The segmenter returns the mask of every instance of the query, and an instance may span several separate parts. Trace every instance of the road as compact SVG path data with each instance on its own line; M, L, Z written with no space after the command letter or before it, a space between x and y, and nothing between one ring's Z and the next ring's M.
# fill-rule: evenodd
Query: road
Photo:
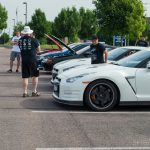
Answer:
M55 102L52 97L52 86L50 83L50 79L51 77L49 73L43 72L40 73L39 86L39 92L41 93L41 97L37 98L30 97L26 98L22 98L22 82L20 73L9 73L5 72L9 69L9 57L10 49L0 48L0 150L47 150L45 148L60 148L58 149L66 148L66 150L70 148L87 148L92 149L92 148L105 150L118 149L150 149L150 106L137 106L133 107L125 106L121 106L112 111L104 113L97 113L90 111L83 107L74 107L62 105ZM29 89L29 93L31 93L31 82L30 80ZM16 62L13 69L16 70Z

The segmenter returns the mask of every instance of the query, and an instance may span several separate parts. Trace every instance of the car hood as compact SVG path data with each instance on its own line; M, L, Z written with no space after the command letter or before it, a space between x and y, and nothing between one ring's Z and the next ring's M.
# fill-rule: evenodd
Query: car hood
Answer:
M82 59L75 59L67 61L63 63L59 63L58 65L56 64L57 65L53 67L56 69L61 69L75 67L73 68L85 65L91 65L91 58L84 58ZM115 61L109 61L108 59L108 63L115 63Z
M48 55L55 55L55 54L60 54L66 51L57 51L57 52L50 52L40 55L40 57L48 56ZM67 50L66 50L67 51Z
M61 62L55 65L54 68L58 69L62 68L71 67L77 65L90 64L91 62L91 58L84 58L82 59L75 59L64 61Z
M129 76L134 76L135 74L135 70L136 72L137 68L133 68L125 67L111 64L107 64L106 63L102 64L95 64L80 66L81 67L71 69L60 74L58 77L64 77L68 78L78 76L84 74L90 74L88 75L94 74L98 74L99 76L99 73L106 73L106 76L108 72L111 73L111 72L114 73L114 72L119 73L119 72L123 74L125 75L123 76L131 75Z

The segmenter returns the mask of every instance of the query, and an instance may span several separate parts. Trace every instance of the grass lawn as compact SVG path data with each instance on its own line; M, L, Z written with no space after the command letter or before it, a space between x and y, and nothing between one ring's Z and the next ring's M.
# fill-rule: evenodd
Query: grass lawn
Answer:
M40 45L41 47L41 49L49 49L54 48L54 49L59 47L55 46L57 45Z

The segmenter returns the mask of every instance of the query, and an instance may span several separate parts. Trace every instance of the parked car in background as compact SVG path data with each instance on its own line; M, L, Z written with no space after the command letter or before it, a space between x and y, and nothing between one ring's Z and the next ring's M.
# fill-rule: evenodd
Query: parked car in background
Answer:
M150 86L150 49L148 48L136 53L117 62L116 61L116 65L110 64L95 64L84 66L77 68L71 69L58 75L54 81L54 89L53 96L58 102L66 104L83 105L83 104L87 106L91 109L97 111L107 111L113 109L116 105L121 104L141 104L146 102L150 102L150 90L149 92Z
M79 49L79 48L81 49L77 51L77 49L75 53L69 53L65 55L60 55L55 57L51 57L46 59L43 59L42 63L45 71L50 71L52 70L54 65L59 62L61 62L65 60L75 59L82 58L86 58L91 57L91 52L90 48L91 42L86 42L81 44L83 45L77 48ZM102 42L102 43L106 48L109 52L110 51L116 47L103 43L105 42ZM54 40L59 40L60 42L60 39L56 39ZM54 36L53 38L55 38Z
M51 58L62 57L75 55L78 50L79 52L79 50L84 48L88 46L88 44L84 43L76 43L70 46L64 47L62 51L49 53L44 54L37 56L38 66L40 68L43 70L43 63L44 61L42 60L53 59Z
M53 47L49 49L45 49L43 50L39 53L36 55L41 55L46 53L53 52L61 51L63 48L56 40L51 37L47 35L46 36L49 40L49 41L53 43L55 47L53 49Z
M63 72L73 68L79 67L79 66L91 64L91 58L86 58L84 59L80 59L67 61L63 63L59 63L55 65L54 66L52 72L52 78L51 82L53 83L53 81L57 75ZM108 54L108 63L112 63L121 59L130 55L139 51L144 50L144 48L142 47L132 46L128 46L126 47L121 47L117 48L112 51L111 50Z

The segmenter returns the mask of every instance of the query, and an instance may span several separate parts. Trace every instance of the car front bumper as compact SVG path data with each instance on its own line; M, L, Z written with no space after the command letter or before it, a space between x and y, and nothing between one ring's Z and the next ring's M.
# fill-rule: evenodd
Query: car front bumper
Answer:
M78 85L80 84L73 83L75 84L66 83L65 81L61 81L61 78L58 82L57 77L56 78L53 83L53 89L54 87L53 96L55 99L55 100L61 103L72 105L83 105L83 99L84 91L86 87L86 85L81 84L81 86Z
M62 104L70 105L73 106L71 105L78 106L83 106L83 101L79 101L75 100L77 101L72 101L64 100L60 99L57 95L53 94L53 97L55 101Z

